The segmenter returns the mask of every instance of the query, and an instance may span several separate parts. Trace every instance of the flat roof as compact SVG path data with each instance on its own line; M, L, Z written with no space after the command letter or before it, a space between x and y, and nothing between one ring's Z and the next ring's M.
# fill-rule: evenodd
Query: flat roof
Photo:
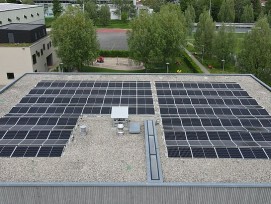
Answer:
M0 30L25 30L27 31L32 30L43 26L45 25L39 24L31 24L24 23L20 24L9 24L2 26L0 26Z
M0 12L8 11L12 10L25 9L29 8L42 7L42 5L35 5L21 4L5 3L0 3Z
M67 146L62 157L54 158L43 158L39 157L29 158L6 158L0 157L1 169L0 182L147 182L147 171L146 156L144 140L144 131L137 135L129 135L128 133L121 137L117 136L116 129L112 127L110 115L83 115L78 121L73 133L73 138ZM165 141L162 124L160 121L156 127L159 146L159 152L164 182L180 182L184 183L193 182L210 183L214 182L231 183L271 183L271 164L270 160L248 159L225 159L169 158L167 154ZM219 75L159 74L83 74L73 74L69 73L59 74L25 74L23 77L4 91L0 96L0 116L4 116L39 82L43 80L74 80L105 81L150 81L153 94L156 92L154 85L156 81L176 81L211 82L237 82L252 97L271 114L271 105L270 101L271 95L270 91L265 88L257 81L249 75ZM154 102L155 115L129 115L129 119L133 122L139 122L142 127L145 120L161 120L158 102ZM87 136L81 136L79 125L87 125Z

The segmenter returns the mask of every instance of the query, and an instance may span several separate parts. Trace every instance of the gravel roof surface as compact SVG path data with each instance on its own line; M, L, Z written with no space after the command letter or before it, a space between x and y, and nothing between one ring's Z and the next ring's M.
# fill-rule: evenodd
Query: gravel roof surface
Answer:
M59 158L0 158L0 181L71 181L94 182L142 182L146 181L146 174L144 138L143 134L135 135L126 135L122 137L116 136L116 130L111 125L111 120L109 116L104 115L100 117L86 116L79 120L77 124L85 124L88 128L88 135L85 137L79 136L78 127L73 132L74 139L67 146L63 156ZM158 140L160 148L160 156L164 178L164 182L222 182L243 183L247 182L256 183L266 183L271 182L271 164L270 160L215 159L195 159L167 158L162 126L157 125ZM154 91L154 81L191 81L222 82L237 82L262 106L271 114L271 93L260 85L259 83L249 76L214 76L192 75L108 75L76 75L68 74L61 75L39 74L30 74L25 76L0 95L0 117L7 113L11 108L19 102L21 98L25 95L41 80L109 80L113 81L128 80L148 80L152 82L152 87ZM138 121L142 124L145 119L159 118L159 109L157 99L154 97L156 116L133 116L129 118L133 121Z

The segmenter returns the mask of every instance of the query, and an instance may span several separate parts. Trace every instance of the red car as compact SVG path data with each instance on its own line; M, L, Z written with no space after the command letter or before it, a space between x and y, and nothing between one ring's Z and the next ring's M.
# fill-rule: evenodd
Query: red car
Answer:
M99 56L97 60L97 63L104 63L104 57L100 56Z

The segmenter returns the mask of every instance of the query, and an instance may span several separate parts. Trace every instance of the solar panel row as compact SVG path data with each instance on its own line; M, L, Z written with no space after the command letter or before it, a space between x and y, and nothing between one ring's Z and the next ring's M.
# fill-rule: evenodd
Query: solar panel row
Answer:
M208 83L186 82L156 82L157 93L168 152L169 157L218 158L257 158L268 159L271 137L271 118L267 111L257 104L258 103L248 95L246 91L242 90L239 84L235 83ZM253 153L249 155L249 148ZM258 152L265 152L263 155ZM223 151L228 153L222 153Z
M0 146L0 157L60 157L64 148L64 146Z
M206 148L198 147L168 147L168 156L170 157L174 157L205 158L225 158L246 159L271 159L271 149L269 148L228 148L210 147Z
M104 81L41 81L30 91L28 95L22 98L19 104L12 108L8 114L0 119L0 157L28 157L32 156L43 157L52 157L61 156L63 150L70 138L71 133L78 120L79 115L84 114L110 114L112 106L118 106L122 105L129 106L129 114L154 114L153 102L150 82L144 81L139 82L135 81L128 81L123 82L119 81L112 81L108 82Z

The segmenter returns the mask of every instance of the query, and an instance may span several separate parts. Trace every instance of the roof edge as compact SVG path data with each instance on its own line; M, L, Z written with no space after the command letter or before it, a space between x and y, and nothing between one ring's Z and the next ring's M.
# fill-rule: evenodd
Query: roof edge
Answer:
M153 183L133 182L0 182L0 187L68 187L66 186L73 187L199 187L220 188L271 188L271 183L213 183L209 182L205 183L182 183L178 182L174 183Z
M59 72L36 72L34 73L26 73L22 75L18 78L13 81L9 84L4 87L0 90L0 94L1 94L18 81L22 78L27 75L71 75L147 75L145 74L152 75L161 75L161 73L110 73L102 72L104 73L98 72L93 72L89 73L79 72L73 73L75 72L63 72L65 73ZM193 73L182 73L178 74L174 73L163 73L163 75L170 75L168 76L177 75L182 75L201 76L248 76L252 78L269 91L271 92L271 87L269 86L265 83L252 74L213 74ZM49 34L48 36L45 37L49 37Z

